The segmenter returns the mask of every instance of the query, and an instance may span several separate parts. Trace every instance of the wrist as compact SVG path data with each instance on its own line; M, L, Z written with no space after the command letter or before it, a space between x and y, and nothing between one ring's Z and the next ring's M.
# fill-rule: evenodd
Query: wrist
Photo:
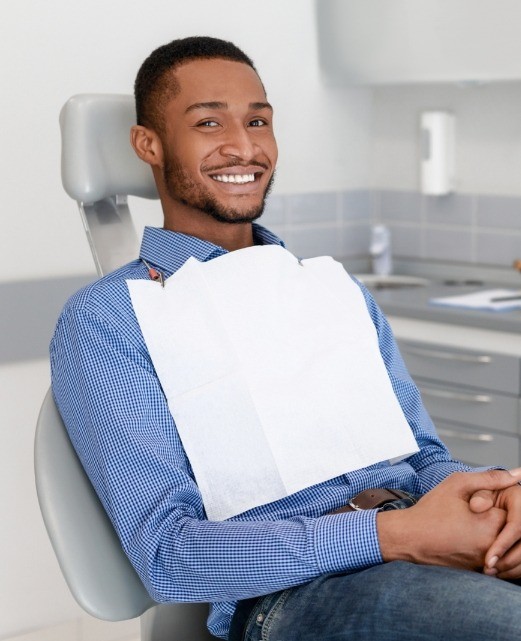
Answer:
M381 556L384 562L399 560L416 561L416 556L413 551L414 547L414 536L411 535L410 526L409 509L405 509L393 510L378 512L376 518L376 524Z

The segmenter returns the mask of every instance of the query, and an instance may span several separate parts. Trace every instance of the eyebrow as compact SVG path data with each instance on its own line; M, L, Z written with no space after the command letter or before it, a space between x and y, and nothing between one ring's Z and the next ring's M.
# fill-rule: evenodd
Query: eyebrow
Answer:
M185 111L185 113L189 113L196 110L200 109L219 110L224 110L228 109L228 103L224 102L216 101L210 101L208 102L201 102L195 103L189 106ZM250 110L255 110L268 109L273 112L272 106L267 102L253 102L249 104Z

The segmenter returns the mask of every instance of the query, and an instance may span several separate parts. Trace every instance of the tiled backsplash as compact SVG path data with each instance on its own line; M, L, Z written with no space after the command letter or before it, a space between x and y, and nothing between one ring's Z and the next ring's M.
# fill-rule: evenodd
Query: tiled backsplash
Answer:
M293 195L274 195L270 197L262 222L282 237L291 251L302 257L327 253L340 258L368 257L371 225L384 224L391 229L393 255L398 258L486 265L497 267L510 267L515 259L521 259L521 197L468 194L454 194L439 197L422 195L418 192L382 190L355 190L343 192L316 193Z
M261 222L278 234L286 243L287 248L299 257L329 255L350 261L350 270L365 271L370 268L369 249L372 225L382 223L387 225L392 233L392 251L394 259L413 262L423 259L431 263L435 261L506 268L510 267L515 259L521 258L521 198L493 196L456 194L444 197L427 197L415 192L372 190L350 190L352 191L270 196ZM58 311L70 294L93 277L90 273L83 278L66 278L0 285L2 300L11 305L12 314L5 322L4 341L0 340L0 363L47 358L49 341ZM37 308L40 321L35 329L24 332L24 341L13 341L8 327L25 328Z
M260 222L270 228L284 240L288 249L302 258L324 254L339 257L363 256L367 254L370 240L370 229L374 219L374 194L366 189L346 192L333 192L290 195L274 195L269 198L265 212Z

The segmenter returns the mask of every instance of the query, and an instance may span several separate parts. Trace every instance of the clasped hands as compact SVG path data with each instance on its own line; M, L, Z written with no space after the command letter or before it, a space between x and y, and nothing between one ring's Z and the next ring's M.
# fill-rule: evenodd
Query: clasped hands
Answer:
M469 504L470 510L476 514L485 514L492 509L504 510L505 515L505 523L498 533L494 541L486 553L483 572L488 575L506 579L513 579L521 577L521 487L519 483L521 479L521 468L516 468L508 472L514 479L516 484L496 489L484 489L478 490L470 497Z
M483 472L458 472L451 475L420 499L417 504L407 509L377 513L377 526L382 556L385 561L398 560L408 560L413 562L454 567L483 572L488 575L504 579L521 578L521 468L508 471L490 470Z

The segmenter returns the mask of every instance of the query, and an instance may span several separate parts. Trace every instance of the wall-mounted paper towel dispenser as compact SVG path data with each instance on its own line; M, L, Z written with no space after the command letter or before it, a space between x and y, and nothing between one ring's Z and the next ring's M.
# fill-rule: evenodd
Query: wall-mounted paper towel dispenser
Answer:
M454 191L454 175L455 171L454 156L455 119L453 114L442 111L428 111L421 114L420 132L421 140L421 153L420 168L421 192L428 195L445 195Z

